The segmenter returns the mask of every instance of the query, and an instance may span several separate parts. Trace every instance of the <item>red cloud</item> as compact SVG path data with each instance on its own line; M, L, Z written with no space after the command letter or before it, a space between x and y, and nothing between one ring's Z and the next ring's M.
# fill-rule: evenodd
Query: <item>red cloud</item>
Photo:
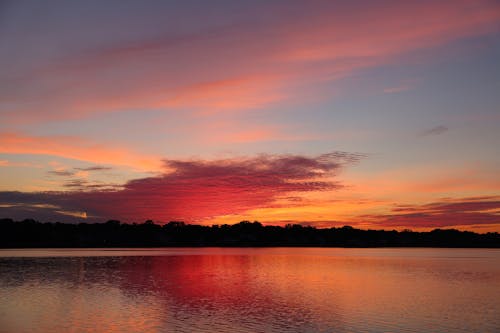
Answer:
M285 196L291 192L300 192L330 190L340 187L338 183L331 179L344 164L357 161L361 155L338 152L312 158L292 155L282 156L263 155L253 158L230 159L210 161L195 160L191 161L165 160L166 167L172 172L160 176L134 180L127 183L122 189L106 191L83 191L56 193L52 192L34 193L4 192L0 194L0 203L7 204L49 204L57 207L57 211L84 212L90 217L94 216L100 219L118 218L124 221L141 221L145 219L167 220L178 219L194 221L221 215L241 213L251 209L272 206L275 199Z

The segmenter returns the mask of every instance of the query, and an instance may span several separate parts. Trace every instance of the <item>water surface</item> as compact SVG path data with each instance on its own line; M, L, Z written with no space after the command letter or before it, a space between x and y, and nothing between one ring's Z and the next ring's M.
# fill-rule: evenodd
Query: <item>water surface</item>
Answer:
M313 248L174 248L170 249L76 249L0 250L0 332L11 333L34 332L348 332L500 332L500 249L347 249Z

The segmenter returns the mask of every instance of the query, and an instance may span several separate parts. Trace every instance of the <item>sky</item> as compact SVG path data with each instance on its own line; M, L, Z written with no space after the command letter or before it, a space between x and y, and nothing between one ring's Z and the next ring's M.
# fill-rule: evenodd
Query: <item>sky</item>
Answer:
M323 228L347 225L364 229L429 230L446 227L479 232L500 231L500 2L492 0L394 1L44 1L0 1L0 217L68 222L101 222L112 219L129 222L180 220L200 224L233 224L245 219L271 225L300 224Z

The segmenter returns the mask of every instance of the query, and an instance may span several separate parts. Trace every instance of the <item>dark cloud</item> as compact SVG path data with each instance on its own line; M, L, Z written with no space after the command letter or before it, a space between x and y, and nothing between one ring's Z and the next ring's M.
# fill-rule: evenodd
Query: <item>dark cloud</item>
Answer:
M92 167L80 168L73 168L73 170L82 171L92 172L95 171L104 171L113 169L111 167L97 166L90 166ZM51 170L53 171L48 171L49 174L57 176L74 176L76 173L76 171L68 170Z
M15 220L23 220L27 218L34 218L40 221L51 221L58 222L63 221L68 222L75 221L75 219L70 217L70 216L58 213L57 211L59 207L41 206L33 206L24 204L22 205L4 206L0 206L0 218L11 218Z
M48 171L49 174L59 176L73 176L75 173L73 171L63 170L55 170L51 171Z
M122 188L122 185L106 183L98 182L90 182L86 180L82 179L71 179L63 184L64 187L82 191L87 190L92 190L115 189Z
M74 168L75 170L86 171L104 171L113 169L111 167L99 166L91 166L93 167L79 168Z
M468 198L456 200L449 199L424 205L414 206L409 205L397 206L392 210L392 214L382 215L376 215L364 216L373 219L378 220L381 225L395 227L427 227L431 228L476 225L500 224L500 197L480 197L476 198Z
M445 126L440 125L423 131L420 133L419 134L420 137L422 137L440 135L448 131L449 129Z
M69 188L81 188L86 186L88 182L86 180L78 179L73 179L71 180L66 182L63 186Z
M121 189L111 189L99 186L89 191L93 185L80 180L71 180L66 187L79 189L73 191L32 193L10 192L0 192L0 204L13 204L20 205L49 204L54 206L58 212L86 212L89 218L93 216L99 219L118 218L124 221L140 221L150 218L157 220L178 220L195 221L216 216L241 213L252 209L272 206L275 200L289 196L288 194L313 191L333 190L343 186L332 179L343 166L358 161L363 155L338 152L312 157L292 155L262 155L251 158L240 158L208 161L204 160L164 160L165 165L171 172L159 176L133 180L124 185ZM66 221L71 218L67 214Z

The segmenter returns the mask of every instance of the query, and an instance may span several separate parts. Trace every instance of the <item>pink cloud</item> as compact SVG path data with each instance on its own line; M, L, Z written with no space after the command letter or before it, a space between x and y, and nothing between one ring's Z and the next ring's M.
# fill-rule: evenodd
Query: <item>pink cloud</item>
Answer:
M348 76L360 69L400 61L408 52L443 44L457 39L498 31L497 23L500 18L500 5L493 1L483 0L475 1L439 1L363 3L364 8L350 15L352 8L344 8L333 2L313 2L291 7L287 10L271 5L267 9L282 14L278 17L259 19L249 16L249 23L212 27L203 32L173 35L168 30L165 34L102 45L89 45L85 52L62 55L38 69L12 78L9 90L1 97L4 102L3 117L10 122L45 121L49 119L76 118L95 113L146 108L177 109L192 109L212 112L246 110L303 98L304 83L319 84ZM387 88L391 92L400 91L407 86Z

